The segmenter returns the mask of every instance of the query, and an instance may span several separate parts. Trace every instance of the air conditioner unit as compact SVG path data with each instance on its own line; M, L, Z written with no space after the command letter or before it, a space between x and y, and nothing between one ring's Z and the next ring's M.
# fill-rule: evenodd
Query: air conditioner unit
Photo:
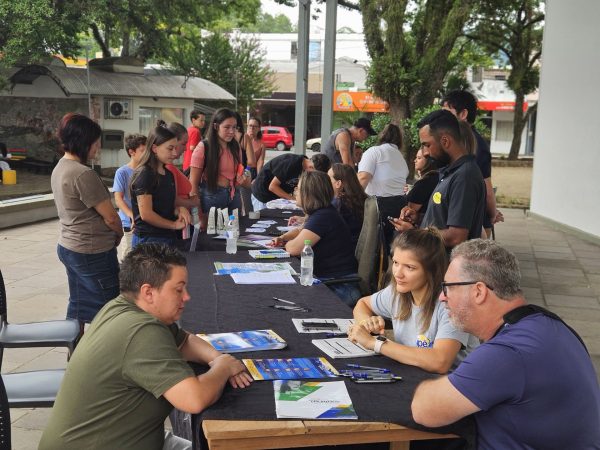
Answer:
M105 99L105 110L104 119L133 119L133 99Z

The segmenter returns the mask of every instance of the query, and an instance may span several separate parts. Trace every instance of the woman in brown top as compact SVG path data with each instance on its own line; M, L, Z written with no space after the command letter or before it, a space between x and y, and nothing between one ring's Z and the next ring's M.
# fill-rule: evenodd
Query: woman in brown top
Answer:
M123 234L121 220L112 204L109 192L96 172L86 165L88 160L94 159L100 147L101 129L99 125L87 117L79 114L69 113L63 117L59 126L58 135L64 150L64 155L52 172L51 184L60 222L60 232L57 250L60 261L64 264L67 271L70 292L67 317L79 320L81 324L90 322L105 303L119 295L119 268L116 248Z

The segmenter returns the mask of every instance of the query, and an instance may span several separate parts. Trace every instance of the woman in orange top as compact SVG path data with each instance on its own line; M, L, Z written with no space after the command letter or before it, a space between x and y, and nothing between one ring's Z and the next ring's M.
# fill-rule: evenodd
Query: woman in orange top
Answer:
M242 156L240 147L236 139L234 139L237 128L235 113L227 108L221 108L214 113L208 128L206 139L200 142L193 151L191 163L190 180L192 184L191 195L198 194L200 199L201 208L204 213L208 212L211 207L223 208L228 207L230 214L233 209L241 207L240 196L238 189L238 185L250 186L250 179L243 176Z

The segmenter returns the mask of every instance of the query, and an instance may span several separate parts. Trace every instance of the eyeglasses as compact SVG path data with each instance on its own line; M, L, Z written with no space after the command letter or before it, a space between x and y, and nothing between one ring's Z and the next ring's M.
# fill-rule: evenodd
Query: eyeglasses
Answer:
M444 296L448 297L448 289L446 288L453 286L460 286L473 285L479 282L480 281L465 281L461 282L442 282L441 285L442 291L444 295ZM493 290L493 288L484 283L484 284L488 289Z

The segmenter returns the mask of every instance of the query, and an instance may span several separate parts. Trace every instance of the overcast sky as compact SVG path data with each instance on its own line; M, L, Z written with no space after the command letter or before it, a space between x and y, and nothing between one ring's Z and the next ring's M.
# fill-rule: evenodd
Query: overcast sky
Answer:
M355 11L351 11L338 6L337 17L337 29L346 26L359 33L362 33L362 17L360 13ZM272 0L262 0L262 11L267 12L272 15L284 14L290 18L292 24L297 25L298 19L298 6L294 7L289 7L281 5ZM325 28L325 10L326 6L324 3L318 6L323 10L317 21L311 20L311 29L314 29L315 25ZM312 2L313 11L315 6L315 2Z

